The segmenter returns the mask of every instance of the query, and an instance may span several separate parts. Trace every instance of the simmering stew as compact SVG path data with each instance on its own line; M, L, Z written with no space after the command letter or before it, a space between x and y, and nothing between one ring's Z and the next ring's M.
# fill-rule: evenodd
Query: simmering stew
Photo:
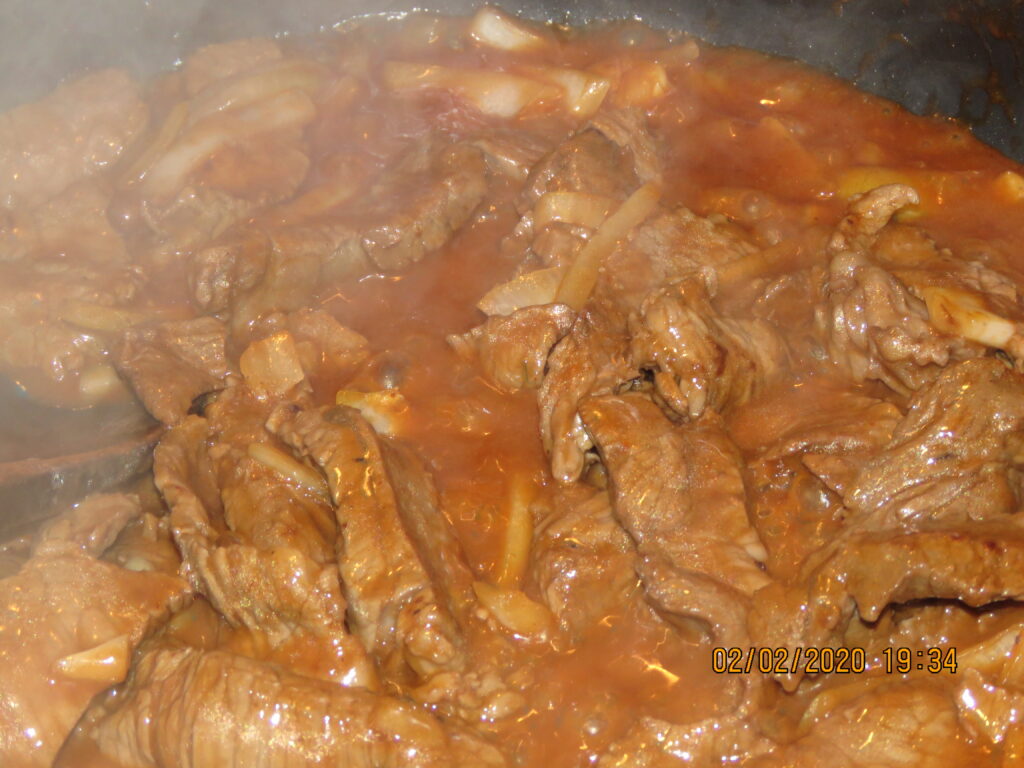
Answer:
M240 40L197 49L175 70L144 84L122 71L96 71L68 81L43 100L0 115L0 370L29 397L56 409L135 401L165 427L145 478L86 498L0 551L0 764L9 767L612 766L1012 766L1024 761L1024 373L1024 177L1021 169L948 120L919 117L804 66L623 22L572 28L529 24L488 6L469 19L425 15L355 21L310 40Z

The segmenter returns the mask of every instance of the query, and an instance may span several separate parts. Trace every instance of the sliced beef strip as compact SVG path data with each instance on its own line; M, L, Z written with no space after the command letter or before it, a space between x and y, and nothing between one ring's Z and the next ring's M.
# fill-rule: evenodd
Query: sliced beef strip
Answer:
M550 304L525 307L505 316L495 316L464 334L448 336L448 342L464 357L477 357L487 379L504 391L513 392L523 388L538 388L543 380L549 354L556 343L569 332L576 315L567 305Z
M110 711L91 725L101 752L121 763L147 768L275 768L279 766L318 765L345 768L480 767L505 765L500 752L479 737L443 723L410 702L292 674L273 665L222 651L205 651L184 647L156 647L138 659L126 688L111 702Z
M95 694L124 679L135 647L152 630L187 600L190 592L187 582L175 576L128 570L77 552L64 554L41 553L31 558L18 574L0 581L0 668L0 753L6 766L47 768ZM100 540L85 534L84 540Z
M841 494L860 468L887 445L903 415L897 407L868 393L867 389L829 377L813 375L779 383L728 414L728 430L747 459L746 479L750 503L750 518L768 551L767 568L773 578L787 582L799 578L801 564L811 554L836 537L845 526L849 512L843 505Z
M918 200L911 187L891 185L875 189L851 204L847 217L840 224L827 247L830 260L821 289L825 301L816 309L817 325L824 337L829 358L857 382L880 380L898 393L908 394L933 379L941 368L951 362L981 355L985 351L980 345L939 331L931 321L926 303L886 267L877 262L871 250L895 211Z
M795 454L857 454L876 451L888 444L903 415L895 405L872 395L867 389L828 376L810 375L795 380L783 381L728 415L729 432L746 456L772 460Z
M628 381L638 375L628 360L628 338L602 314L584 309L575 322L570 333L556 345L547 360L547 371L538 392L541 434L544 445L550 456L552 475L561 483L572 483L581 476L589 459L587 453L594 445L583 426L579 414L579 402L589 395L601 395L616 391L622 382Z
M138 495L117 494L93 494L44 524L36 534L32 549L32 556L70 554L77 553L99 557L114 541L127 524L141 516L143 512Z
M128 380L150 414L165 424L173 424L185 417L196 397L222 387L229 368L225 349L227 330L223 323L211 317L202 317L191 320L169 322L149 327L128 329L114 353L115 364L120 373Z
M637 108L601 110L592 118L589 125L620 147L629 151L632 156L634 170L637 178L641 183L652 182L660 182L662 178L662 164L658 144L648 129L646 116L643 111Z
M597 130L583 130L568 139L546 155L532 168L520 197L519 207L522 212L529 211L544 194L554 191L580 192L623 200L638 184L629 153Z
M43 202L78 180L92 175L113 164L146 125L149 114L138 85L125 71L107 69L94 72L60 86L41 101L17 107L0 115L0 209L32 206Z
M863 685L864 693L847 695L840 703L808 725L809 731L795 742L781 747L750 762L751 768L817 768L824 765L836 768L940 768L957 765L973 765L985 759L985 753L972 742L958 715L956 706L941 681L919 679L911 681L853 682L851 686Z
M543 601L551 610L570 639L577 642L604 617L621 610L638 590L638 560L635 545L614 517L610 499L606 491L597 491L581 486L569 486L558 491L548 512L538 525L531 549L531 570Z
M320 467L328 479L342 536L338 557L350 608L350 623L369 651L397 674L407 661L418 675L425 678L440 669L463 669L466 661L460 624L473 602L472 577L458 544L439 507L436 492L421 463L405 449L377 436L372 427L353 409L341 406L301 410L285 407L275 413L270 425L285 441Z
M843 493L844 504L852 511L856 525L865 529L882 529L929 520L961 521L990 519L1019 511L1021 499L1020 448L1024 439L1024 377L995 358L981 358L954 364L943 370L934 381L916 392L909 404L906 416L897 425L890 441L862 465Z
M486 193L486 169L481 151L467 144L446 144L434 139L419 142L367 192L362 201L347 207L338 217L299 226L273 226L228 233L220 242L197 252L191 260L189 280L195 303L205 312L231 311L233 328L240 329L268 313L294 311L304 306L324 280L340 279L380 271L401 271L446 243L468 218Z
M642 183L628 143L631 130L636 132L635 144L650 151L642 159L654 164L654 141L639 119L631 122L625 119L620 123L610 119L607 135L592 125L573 135L542 157L532 168L516 203L522 217L512 234L503 243L503 252L520 255L522 269L534 268L539 264L546 267L565 268L572 262L593 231L590 227L557 221L549 222L542 228L535 226L535 205L548 192L571 192L602 197L615 201L622 201Z
M563 484L578 479L586 465L591 444L579 421L578 406L583 397L610 393L631 387L643 374L642 368L668 366L675 360L669 352L658 347L659 361L650 360L656 338L646 331L641 309L648 296L657 296L660 289L685 279L714 283L715 268L753 253L751 246L734 233L682 208L654 215L635 230L629 241L612 252L599 278L590 302L581 312L569 333L555 346L547 362L547 372L538 393L542 438L551 458L553 475ZM750 334L773 351L778 349L775 336L761 320L748 323L718 318L718 325L729 328L729 339L742 338L735 346L747 350ZM648 343L633 341L633 335L643 331ZM665 390L674 377L666 373L662 377ZM769 367L766 357L758 373L768 373ZM746 382L761 381L757 376L743 377ZM763 352L749 353L761 361Z
M207 418L190 416L169 432L157 448L154 460L155 481L171 510L172 532L183 557L183 569L198 591L204 594L233 627L246 627L301 673L351 685L375 687L377 674L361 643L346 628L346 608L335 557L337 530L333 512L323 495L301 486L249 455L249 445L273 443L263 426L272 405L240 384L225 391L206 410Z
M474 578L448 520L443 513L431 477L415 454L394 440L378 436L358 411L346 407L298 409L283 406L271 417L270 427L301 454L309 456L328 478L341 532L338 560L350 608L349 623L379 662L388 681L436 709L470 722L505 717L519 710L526 702L516 688L529 682L520 675L515 685L508 682L507 673L519 663L516 647L485 620L473 588Z
M631 319L630 355L636 368L654 371L654 384L658 393L672 409L685 418L698 419L707 407L718 412L743 403L775 379L786 366L786 348L781 337L771 324L759 319L733 319L721 316L711 306L703 281L691 279L675 284L650 295Z
M958 600L972 608L1024 597L1024 530L1016 524L1005 523L972 523L956 527L899 532L895 531L866 532L847 536L808 559L800 585L787 588L775 583L757 593L749 619L750 636L755 645L787 648L835 646L855 616L874 623L888 605L926 599ZM794 689L803 672L779 677L787 688Z
M649 599L663 612L710 626L710 634L723 645L743 645L746 636L745 617L750 596L769 582L760 565L765 553L747 517L741 460L736 449L714 417L678 427L672 424L651 401L640 395L590 397L580 406L583 423L593 439L609 475L616 516L636 542L642 560L640 570Z

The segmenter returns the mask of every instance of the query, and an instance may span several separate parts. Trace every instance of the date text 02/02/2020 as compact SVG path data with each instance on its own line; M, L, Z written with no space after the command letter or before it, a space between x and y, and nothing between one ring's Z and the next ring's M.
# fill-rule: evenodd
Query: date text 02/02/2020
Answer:
M712 652L712 671L721 674L788 674L800 671L811 674L859 674L869 670L867 652L861 647L811 647L783 648L761 647L715 647ZM888 674L907 674L912 672L955 673L957 669L956 647L914 649L905 647L887 647L878 656L879 664Z

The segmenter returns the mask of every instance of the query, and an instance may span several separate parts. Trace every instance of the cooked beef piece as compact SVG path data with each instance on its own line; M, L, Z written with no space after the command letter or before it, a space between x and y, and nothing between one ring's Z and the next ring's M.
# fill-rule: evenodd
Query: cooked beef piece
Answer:
M973 765L987 758L981 747L970 743L969 735L959 718L955 704L939 681L928 679L901 681L867 680L848 683L848 690L838 689L835 704L821 708L807 724L808 732L795 742L752 761L751 768L819 768L826 765L832 768L944 768L948 766ZM820 698L827 699L832 692L827 690Z
M901 394L907 394L933 379L940 369L950 362L982 354L983 348L959 336L942 333L930 320L927 305L893 274L872 258L871 247L893 214L903 206L917 201L917 194L907 186L889 185L872 191L851 204L848 215L839 226L828 247L831 260L821 289L826 302L817 308L817 323L825 337L829 358L856 381L879 380Z
M635 175L640 182L660 181L662 177L662 164L657 143L647 128L645 113L637 108L628 108L613 110L601 110L591 120L589 125L622 148L628 150L632 156Z
M965 361L945 368L935 380L915 393L906 415L896 427L890 442L863 464L842 495L858 526L867 529L885 529L932 520L958 521L987 519L1019 511L1021 499L1020 450L1024 436L1024 377L993 357Z
M587 462L587 451L594 445L582 424L578 411L580 401L589 395L600 395L614 392L621 383L637 376L627 357L627 338L600 313L584 310L577 319L570 333L556 345L548 359L548 369L538 393L541 436L550 457L552 475L561 483L575 482L582 474Z
M650 295L630 321L630 353L635 368L654 371L654 384L658 393L672 409L685 418L698 419L707 407L718 412L743 403L772 381L786 366L786 347L775 328L763 320L739 320L722 317L712 308L703 280L691 279L667 287Z
M839 497L805 466L806 457L790 456L752 460L748 465L745 477L748 492L750 520L766 550L765 567L772 579L788 583L800 579L802 565L808 557L839 535L845 524L846 511ZM822 453L825 459L844 458Z
M378 437L357 411L342 406L297 411L286 406L275 413L270 425L284 440L320 467L328 478L343 542L337 555L350 608L349 623L366 647L389 671L400 675L405 662L421 677L427 677L440 669L461 669L466 663L459 624L473 603L472 576L463 559L460 548L440 510L433 484L418 460L405 449Z
M36 534L32 549L32 556L70 554L77 553L99 557L115 540L125 526L142 515L142 507L138 496L123 494L93 494L44 524Z
M545 193L555 191L570 191L623 199L638 186L629 152L621 149L615 142L595 130L584 130L574 135L543 157L531 170L520 199L520 211L529 211Z
M146 282L140 270L131 268L127 247L108 217L108 192L91 180L76 183L45 204L12 218L9 228L0 223L0 365L18 372L14 377L23 378L26 370L58 383L70 376L106 365L110 338L139 317L136 310L128 309Z
M636 542L642 560L640 573L651 602L666 613L703 624L721 645L743 645L746 634L745 617L749 596L769 582L760 565L765 553L747 517L741 458L715 417L678 427L672 424L651 401L640 395L590 397L581 404L582 422L594 441L609 476L616 516Z
M388 681L436 709L469 720L504 718L521 708L524 699L504 678L516 651L504 635L491 629L482 615L473 588L474 579L449 523L440 507L432 479L416 455L390 438L379 437L358 412L343 406L302 410L282 405L269 422L277 434L320 467L328 479L341 532L338 560L350 609L348 621L367 649L377 658ZM517 686L529 681L520 677Z
M766 564L769 573L777 580L788 581L798 578L803 560L838 535L848 515L840 495L859 469L889 442L902 414L894 405L871 396L864 388L816 374L773 386L746 404L729 412L727 428L748 460L747 483L750 506L750 518L768 553Z
M891 403L874 397L864 388L826 376L812 375L793 381L782 382L728 414L728 428L744 454L753 457L775 459L790 455L810 453L839 454L873 452L888 444L902 416L901 411Z
M549 607L568 636L577 642L603 618L623 609L638 585L636 570L638 563L635 545L615 519L607 492L588 489L584 486L570 486L558 491L550 510L537 526L531 551L531 569L544 603Z
M448 336L448 340L455 350L465 357L477 357L486 376L493 384L504 391L513 392L523 388L538 388L543 379L549 353L556 343L563 338L572 326L576 314L568 306L558 304L525 307L505 316L495 316L464 334Z
M278 226L227 234L221 242L197 252L191 260L189 278L194 300L205 312L231 311L233 328L240 329L270 312L298 310L305 305L323 281L375 272L402 270L444 245L469 217L486 192L486 172L482 153L472 146L425 139L399 159L367 193L361 202L348 207L340 218L297 226Z
M139 85L126 73L119 70L100 70L62 85L41 101L21 106L0 115L0 209L34 206L48 199L78 180L90 176L111 165L146 125L149 111L141 99Z
M211 317L202 317L191 320L162 323L156 326L133 328L126 331L114 357L118 370L130 383L150 414L165 424L173 424L185 417L195 397L222 387L229 368L225 350L226 329L223 323Z
M175 576L130 571L79 553L43 554L32 558L16 575L0 581L0 668L0 751L5 765L20 768L47 768L95 694L125 678L134 648L151 629L181 605L190 591L185 581Z
M472 140L472 144L484 153L489 170L495 173L500 173L515 181L524 182L529 174L531 169L549 150L547 141L521 130L505 132L497 131L490 126L485 134Z
M542 438L551 458L553 475L562 483L576 481L585 467L591 442L579 424L578 405L583 397L610 393L627 388L642 377L642 367L672 365L674 359L668 348L657 347L658 361L651 361L657 339L645 327L646 319L641 313L646 298L652 308L659 303L660 289L689 277L696 284L698 274L713 285L715 268L753 253L752 247L728 229L711 223L682 208L652 217L635 231L629 242L612 252L598 280L592 298L568 334L557 344L548 359L548 369L538 395ZM761 321L736 321L718 316L706 301L703 308L714 316L718 335L745 353L735 364L736 380L752 388L775 369L767 356L781 348L769 326ZM751 354L758 362L752 375L738 375ZM662 386L671 394L671 375L663 375ZM633 344L632 335L643 333L645 338ZM721 350L705 341L704 348ZM761 344L765 349L748 349Z
M346 606L335 561L337 529L332 508L315 486L303 486L304 472L316 478L315 472L277 448L263 426L271 405L241 384L225 391L206 411L207 418L190 416L169 432L155 451L154 468L156 483L171 509L172 532L183 557L185 573L233 627L245 627L264 639L273 657L287 659L294 671L350 685L375 686L377 676L363 646L346 628Z
M124 764L148 768L266 768L317 765L340 768L477 767L505 765L502 754L480 738L444 724L410 702L292 674L273 665L225 652L172 647L151 649L135 663L128 685L110 703L110 712L95 722L96 740L102 753Z
M971 607L1024 598L1024 530L1014 523L972 523L961 526L910 531L875 531L848 535L806 561L802 583L787 589L775 583L756 594L749 622L751 640L757 645L790 648L835 645L855 615L867 622L875 622L888 605L928 599L958 600ZM800 676L780 676L787 687L794 687Z

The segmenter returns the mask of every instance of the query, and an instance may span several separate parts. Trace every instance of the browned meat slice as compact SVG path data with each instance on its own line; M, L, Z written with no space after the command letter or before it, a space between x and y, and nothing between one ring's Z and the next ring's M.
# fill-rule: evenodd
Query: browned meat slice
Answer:
M548 149L547 142L522 131L500 132L489 126L489 130L482 136L473 140L471 144L484 152L489 170L505 175L514 181L524 182L528 176L532 167L542 158Z
M958 600L971 607L1024 598L1024 530L1013 524L972 523L961 527L904 532L884 531L851 535L807 561L802 585L786 589L774 583L757 594L750 616L750 635L755 644L789 648L834 645L856 614L866 622L875 622L888 605L926 599ZM783 677L786 687L794 687L800 675Z
M986 519L1019 511L1021 498L1020 455L1024 417L1024 377L993 357L964 361L944 369L934 381L914 394L905 417L897 426L890 442L862 466L843 493L844 503L854 513L856 524L865 529L881 529L933 520L957 521Z
M203 317L192 320L169 322L145 328L132 328L125 333L115 355L115 363L119 371L131 384L139 398L154 417L166 424L175 424L186 415L196 397L221 387L229 369L225 351L226 329L223 323L211 317Z
M274 768L281 766L333 766L337 768L477 767L505 765L501 754L482 739L444 724L408 701L335 685L286 672L274 666L222 651L203 652L192 648L158 648L143 655L135 664L128 686L112 701L111 710L93 726L100 751L123 764L149 768Z
M638 586L636 549L629 537L614 518L608 494L603 491L595 492L580 486L570 486L557 493L551 511L539 522L532 547L531 568L542 598L570 638L577 641L603 618L623 608Z
M879 380L898 392L906 394L934 378L940 368L953 361L979 355L983 348L958 336L944 333L930 320L928 305L891 272L873 260L870 249L892 215L903 206L917 201L917 194L909 186L889 185L872 191L853 203L847 216L837 229L828 248L831 259L823 288L825 304L817 308L817 322L825 337L828 356L856 381Z
M206 418L188 417L166 435L154 455L155 481L171 509L172 532L183 557L185 573L233 627L244 627L265 640L271 658L279 658L300 673L350 685L375 686L377 675L360 642L348 632L335 554L337 527L319 474L277 446L263 426L272 404L240 384L225 391L206 410Z
M640 571L650 600L662 611L710 627L712 636L723 645L743 645L746 634L745 617L749 596L769 582L760 565L765 553L747 517L740 454L713 417L680 427L673 425L650 400L638 395L591 397L581 404L581 417L608 471L616 515L637 544L642 560Z
M81 554L43 555L31 559L16 575L0 581L0 669L0 763L11 768L45 768L51 765L59 748L95 695L126 677L133 650L145 635L183 602L189 591L185 580L172 576L131 571Z
M601 110L591 119L590 126L622 148L628 150L632 156L635 173L640 182L660 181L662 177L662 164L657 143L647 128L645 114L636 107L616 110Z
M459 624L473 603L472 575L439 507L436 492L421 463L405 449L377 436L371 426L354 410L343 406L298 411L286 406L273 415L272 428L289 444L311 459L325 472L336 507L343 543L338 555L342 578L350 604L350 624L367 649L381 660L389 671L400 675L407 662L420 677L427 677L440 669L459 669L466 663Z
M17 370L34 369L35 373L58 383L85 371L114 373L106 358L111 342L126 326L141 319L139 313L129 308L145 281L140 271L131 267L126 245L109 220L107 192L91 181L76 183L43 205L13 218L9 229L0 224L0 314L0 364ZM82 393L82 404L91 404L86 387ZM116 373L109 381L117 384Z
M861 467L888 444L903 414L894 405L871 396L864 388L815 374L774 386L728 414L728 431L748 459L747 483L751 520L767 550L766 567L776 580L790 581L799 577L801 563L813 552L835 538L846 524L848 514L840 495Z
M470 145L423 141L403 157L366 194L362 201L347 207L339 218L298 226L281 226L228 234L222 241L196 253L191 262L189 279L195 301L206 312L232 311L232 327L241 328L271 312L296 310L305 305L323 280L337 279L374 272L403 270L446 243L468 218L486 192L486 171L482 153Z
M761 395L729 414L729 432L745 454L770 459L805 453L842 454L873 452L888 444L902 415L896 406L872 396L862 388L824 376L812 375L765 390Z
M64 84L40 102L21 106L0 115L0 208L13 208L37 205L79 180L110 166L146 125L148 114L137 84L127 73L119 70L101 70Z
M787 355L785 345L775 328L761 319L743 320L723 317L713 309L702 280L690 279L653 293L643 303L638 313L631 317L631 358L636 368L653 371L655 389L671 408L685 418L698 419L707 407L718 412L743 403L773 380L786 367Z
M940 681L921 679L910 681L887 681L874 679L849 683L848 689L861 688L863 692L839 690L836 702L831 708L819 707L805 727L810 731L792 744L784 746L749 763L752 768L938 768L975 765L988 759L988 753L970 740L970 735L958 717L957 708ZM830 691L820 697L826 699Z
M713 282L715 268L754 253L752 246L731 231L698 217L683 208L656 215L636 229L629 242L616 249L607 259L590 301L567 336L554 349L548 359L548 370L539 392L542 439L551 456L552 473L561 483L577 480L586 465L590 441L579 422L578 405L583 396L604 394L630 387L642 374L641 367L651 367L656 338L647 330L641 308L648 297L652 307L658 303L659 289L690 277L695 284L697 273ZM753 375L738 375L730 380L752 387L776 368L772 355L785 359L775 333L763 321L735 321L724 318L717 319L718 335L745 353L735 366L737 375L751 355L758 362ZM669 350L656 347L660 358L670 363ZM672 394L668 384L675 380L669 375L663 375L661 384ZM644 338L633 343L630 336L644 333ZM706 300L703 309L716 317Z
M37 533L32 548L32 556L71 554L76 553L98 557L113 544L118 535L127 524L142 515L142 506L137 496L124 494L96 494L88 497L46 523Z
M621 149L615 142L595 130L584 130L571 137L542 158L531 170L521 197L520 209L524 211L531 209L545 193L555 191L581 192L623 200L638 184L629 151Z
M561 483L572 483L581 476L588 460L587 452L594 445L582 424L578 411L580 402L585 396L606 394L616 391L621 384L639 376L628 359L628 340L623 330L619 330L603 314L584 310L577 319L570 333L556 345L548 359L548 369L538 393L541 437L550 456L552 474Z
M495 316L464 334L448 336L448 342L464 357L477 357L485 374L491 382L504 391L512 392L520 389L539 387L543 379L549 353L556 343L567 334L575 319L575 314L569 307L559 304L523 307L507 316Z

